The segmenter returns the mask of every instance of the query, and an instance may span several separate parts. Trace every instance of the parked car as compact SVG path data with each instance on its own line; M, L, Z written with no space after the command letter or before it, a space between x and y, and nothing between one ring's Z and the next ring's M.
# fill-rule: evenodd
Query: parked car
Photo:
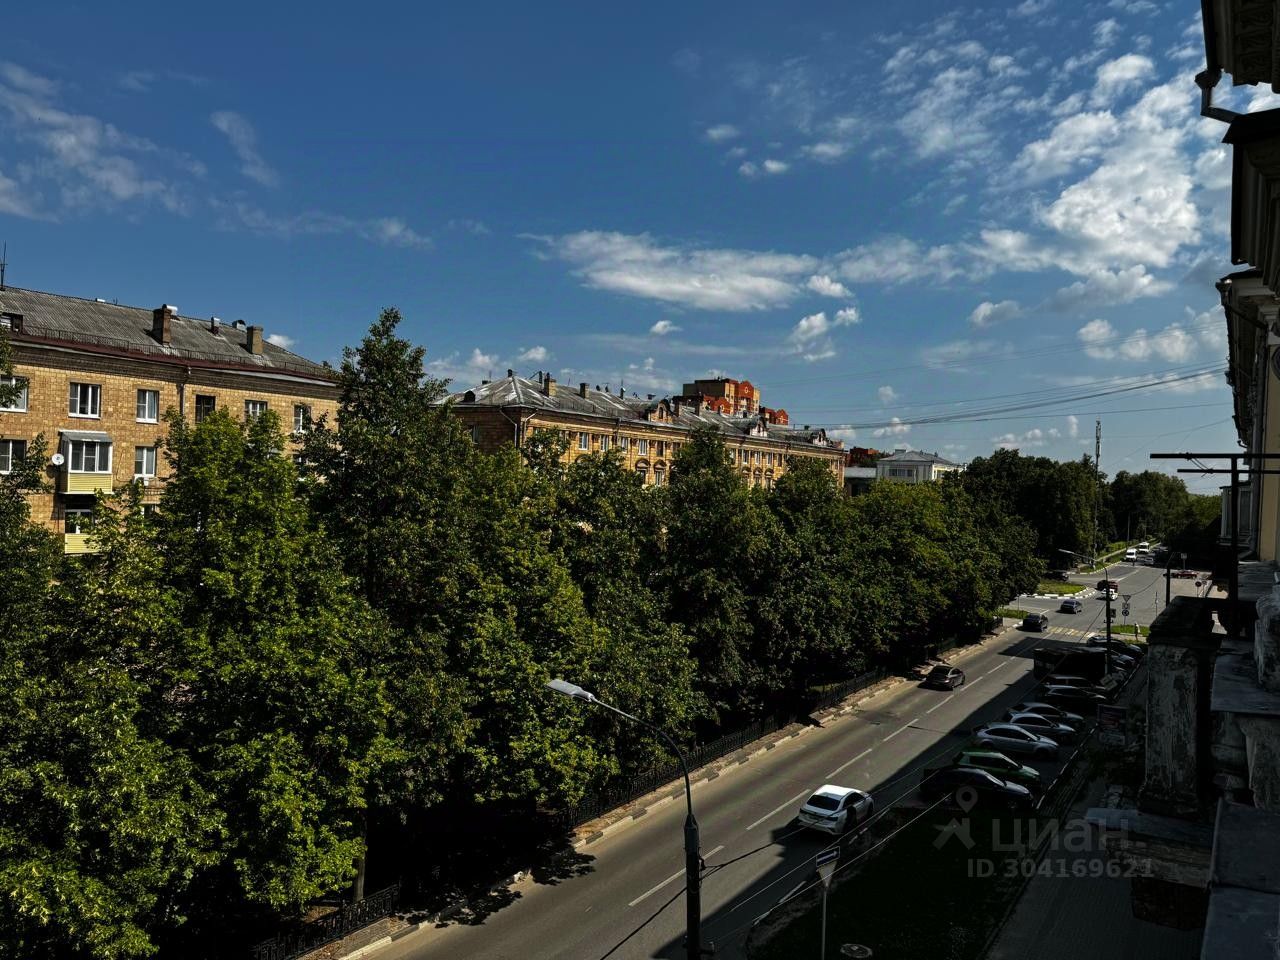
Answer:
M1069 597L1062 600L1059 610L1059 612L1066 613L1077 614L1082 613L1084 609L1084 604L1078 599L1073 597Z
M1038 695L1041 700L1052 705L1080 712L1086 717L1095 715L1097 704L1108 702L1108 697L1096 689L1066 686L1047 686L1040 691Z
M953 689L965 683L966 679L964 671L958 668L941 665L933 667L923 682L924 686L941 689Z
M1139 660L1145 656L1147 650L1142 645L1121 640L1113 637L1111 643L1113 653L1120 650L1126 655ZM1091 647L1106 647L1107 639L1105 635L1092 635L1087 639L1086 644Z
M1170 575L1174 578L1187 579L1196 579L1198 575L1195 571L1184 569L1180 570L1172 571Z
M1084 689L1097 688L1097 683L1089 678L1073 675L1055 673L1045 677L1043 682L1045 686L1069 686Z
M1032 767L1024 765L1004 754L994 751L969 749L959 752L954 759L954 765L974 767L985 770L1000 779L1010 782L1015 782L1034 790L1038 789L1042 786L1040 773Z
M1013 713L1033 713L1050 718L1075 727L1082 725L1084 719L1081 715L1067 711L1052 705L1037 701L1025 701L1014 705L1005 715L1006 721Z
M1024 786L998 778L988 771L974 767L957 765L933 770L926 769L923 773L920 788L922 795L930 799L952 794L958 803L963 802L969 805L963 794L971 790L978 804L1013 810L1026 810L1034 808L1034 799L1030 791Z
M1047 615L1042 613L1032 613L1023 618L1021 629L1025 631L1043 631L1047 626L1049 619Z
M1118 581L1114 580L1099 580L1095 588L1100 592L1104 592L1108 590L1118 590Z
M1014 714L1007 718L1006 722L1015 726L1019 726L1062 743L1073 742L1077 736L1076 730L1071 726L1058 721L1035 713L1024 712Z
M798 821L801 825L834 835L840 835L867 819L874 810L874 802L871 796L865 792L857 789L827 784L820 787L801 807L798 816Z
M1058 755L1059 747L1057 742L1047 737L1033 733L1023 727L1001 723L990 723L973 729L973 741L976 746L1008 753L1028 754L1037 759L1053 759Z

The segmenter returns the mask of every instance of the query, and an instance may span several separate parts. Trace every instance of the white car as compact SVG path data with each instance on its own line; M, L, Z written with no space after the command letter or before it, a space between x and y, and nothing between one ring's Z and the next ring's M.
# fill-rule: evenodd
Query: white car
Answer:
M1129 548L1125 551L1124 560L1127 562L1132 562L1137 560L1137 552L1136 548Z
M993 749L1006 753L1015 753L1028 754L1037 759L1054 759L1059 753L1059 744L1050 738L1034 733L1022 727L1007 723L991 723L976 728L973 732L973 741L976 745Z
M800 808L798 820L801 825L835 835L840 835L867 819L873 811L874 803L870 795L857 789L827 784L820 787Z

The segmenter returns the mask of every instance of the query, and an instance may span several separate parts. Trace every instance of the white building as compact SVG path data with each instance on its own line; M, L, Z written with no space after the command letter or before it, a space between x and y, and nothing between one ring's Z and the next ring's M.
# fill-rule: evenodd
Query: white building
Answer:
M891 455L878 459L876 466L876 479L887 479L911 483L925 483L938 479L942 474L962 470L963 466L933 453L899 448Z

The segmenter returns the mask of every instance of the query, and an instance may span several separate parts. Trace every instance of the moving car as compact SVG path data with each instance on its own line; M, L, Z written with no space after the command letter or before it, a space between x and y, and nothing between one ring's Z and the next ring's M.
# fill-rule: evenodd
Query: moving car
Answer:
M965 683L967 678L961 669L944 665L939 665L933 668L922 683L926 686L941 689L953 689Z
M1024 713L1016 713L1006 719L1009 724L1022 727L1034 733L1048 737L1061 743L1073 742L1077 736L1076 730L1071 726L1050 718L1034 713Z
M1132 547L1125 550L1124 559L1127 562L1134 562L1137 558L1137 549Z
M1046 628L1049 621L1048 616L1042 613L1032 613L1023 618L1021 629L1025 631L1042 631Z
M1000 779L1010 782L1015 782L1032 789L1039 789L1041 785L1041 774L1033 768L1022 764L1004 754L994 751L968 749L962 751L954 758L954 765L974 767L985 770Z
M1053 719L1072 726L1078 727L1082 724L1084 719L1081 715L1069 712L1053 705L1035 701L1025 701L1014 705L1005 715L1005 719L1015 713L1033 713Z
M1140 551L1146 550L1150 550L1151 546L1150 542L1146 541L1142 541L1138 543L1137 548Z
M1106 592L1105 599L1113 602L1118 600L1119 595L1117 589L1111 589Z
M1069 597L1062 600L1059 610L1059 612L1065 613L1078 614L1083 612L1084 606L1082 602L1078 599L1073 597Z
M1034 799L1030 791L1024 786L1001 779L985 770L970 766L956 766L924 771L920 787L921 793L928 799L952 794L957 802L967 809L971 804L967 793L980 805L1001 807L1012 810L1028 810L1034 808Z
M1108 590L1118 590L1118 581L1114 580L1101 580L1096 583L1096 588L1100 593Z
M841 835L870 816L875 805L870 795L857 789L827 784L820 787L800 808L798 821L801 825L835 835Z
M1037 759L1053 759L1058 755L1059 747L1057 742L1045 736L1033 733L1023 727L1002 723L990 723L975 728L973 732L973 742L978 747L1008 753L1016 753L1030 755Z
M1045 578L1050 581L1064 582L1069 580L1070 572L1064 569L1048 570L1045 575Z

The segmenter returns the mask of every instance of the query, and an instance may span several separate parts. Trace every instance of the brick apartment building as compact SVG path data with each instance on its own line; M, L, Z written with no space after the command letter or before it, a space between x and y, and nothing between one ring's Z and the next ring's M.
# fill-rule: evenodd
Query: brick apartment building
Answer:
M0 333L10 340L21 396L15 406L0 408L0 472L8 472L39 434L47 443L47 476L53 492L32 495L33 517L64 537L65 552L82 553L90 549L82 525L97 491L114 491L138 479L145 485L145 500L156 501L167 470L160 448L168 430L162 419L170 408L195 423L217 408L242 418L274 410L286 431L304 430L311 419L336 412L337 389L334 372L266 341L261 327L182 317L169 304L151 310L18 288L0 288Z
M731 462L747 484L768 489L786 472L789 457L813 457L825 462L832 474L833 485L841 483L844 454L841 442L829 440L823 429L797 428L769 421L761 412L758 390L743 395L740 381L704 381L685 385L685 395L678 397L637 396L590 387L584 382L575 388L557 383L549 374L539 373L534 379L522 378L509 369L505 378L485 382L450 396L455 414L472 429L472 435L481 448L491 451L506 443L520 445L540 429L555 429L569 439L568 459L611 450L620 450L628 467L640 474L649 485L665 485L673 458L695 429L709 427L723 435ZM699 386L708 385L726 392L710 397L736 405L741 401L740 413L724 413L722 403L708 403Z

